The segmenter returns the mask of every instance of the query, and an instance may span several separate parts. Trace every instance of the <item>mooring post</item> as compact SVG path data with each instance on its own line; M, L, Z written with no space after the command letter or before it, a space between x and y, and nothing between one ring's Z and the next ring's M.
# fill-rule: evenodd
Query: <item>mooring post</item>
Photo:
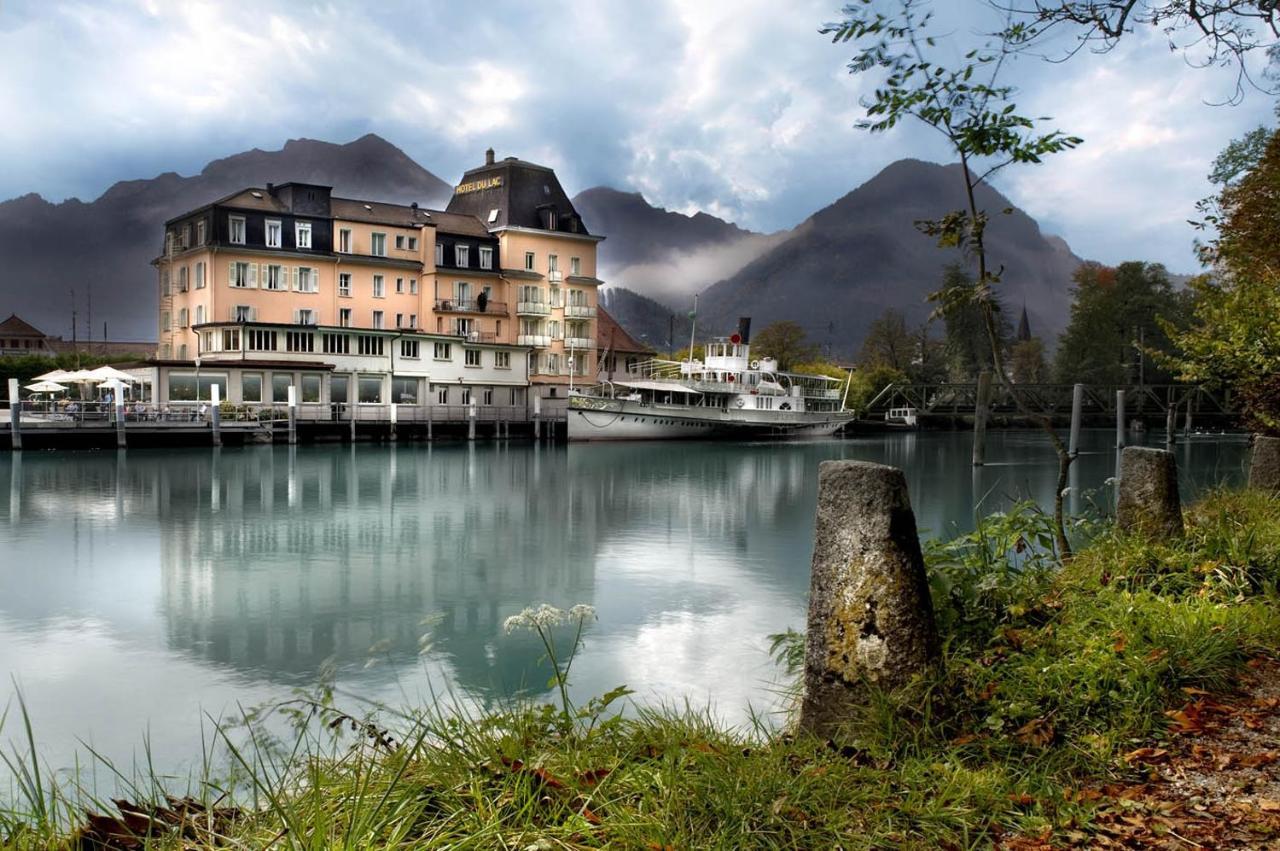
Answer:
M992 375L990 371L985 369L980 372L977 383L974 418L974 436L972 452L972 466L982 466L985 462L985 442Z
M541 397L535 392L533 399L533 433L535 441L540 439L540 423Z
M22 450L21 419L21 401L19 393L19 381L15 378L10 378L7 383L8 392L11 432L11 450Z
M477 409L474 399L468 403L468 440L474 441L476 434L476 421Z
M1273 437L1255 434L1252 439L1252 448L1248 482L1249 488L1275 494L1280 493L1280 437Z
M212 445L216 447L221 446L220 421L220 386L216 382L211 385L211 421ZM123 433L121 437L123 440Z
M1190 394L1188 396L1184 424L1184 436L1188 436L1191 434L1192 426L1192 414L1193 400Z
M390 438L393 443L397 440L397 405L395 402L391 402L389 406L390 430Z
M1172 449L1176 444L1176 405L1169 403L1166 413L1166 448Z
M1079 453L1079 442L1082 419L1082 412L1084 393L1084 384L1076 383L1073 387L1069 442L1069 456L1073 458L1077 457Z
M296 445L297 441L297 389L295 385L289 384L287 392L288 432L288 441L289 445Z
M1116 446L1117 450L1123 449L1126 445L1125 434L1125 391L1119 388L1116 392Z
M939 661L940 645L917 530L904 474L897 468L861 461L825 461L819 465L817 513L805 655L805 693L801 709L800 726L824 738L837 733L854 708L867 702L869 683L887 690L901 686Z
M1137 446L1122 448L1116 519L1120 529L1156 539L1182 536L1183 525L1178 487L1176 459L1171 451Z
M427 406L427 439L429 442L433 440L433 418L434 404L429 402Z

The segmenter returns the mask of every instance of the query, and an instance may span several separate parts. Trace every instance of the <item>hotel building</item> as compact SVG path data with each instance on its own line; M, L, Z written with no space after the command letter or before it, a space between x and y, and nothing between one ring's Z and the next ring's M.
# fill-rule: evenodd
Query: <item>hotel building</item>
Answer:
M289 385L297 386L301 405L367 404L528 406L531 393L563 405L569 383L596 374L596 247L602 237L589 234L551 169L511 158L496 162L490 149L484 165L467 172L444 211L333 196L330 187L295 182L245 189L166 222L163 253L155 262L159 278L159 341L153 383L156 400L177 402L210 397L210 385L219 384L222 398L233 403L285 402Z

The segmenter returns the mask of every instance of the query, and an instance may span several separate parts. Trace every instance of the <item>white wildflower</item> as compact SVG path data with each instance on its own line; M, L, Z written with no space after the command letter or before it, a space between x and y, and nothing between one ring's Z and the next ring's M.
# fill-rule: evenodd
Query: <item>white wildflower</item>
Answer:
M1104 485L1109 486L1113 486L1119 483L1119 479L1116 477L1110 477L1104 480Z
M1068 486L1062 490L1060 495L1064 498L1068 497L1072 490L1072 488Z
M533 607L527 607L517 614L506 618L503 623L504 632L509 634L519 629L527 629L539 631L577 621L593 620L596 616L594 607L584 604L575 605L568 611L544 603Z
M597 620L595 607L586 604L575 604L569 611L569 619L582 621L589 620Z

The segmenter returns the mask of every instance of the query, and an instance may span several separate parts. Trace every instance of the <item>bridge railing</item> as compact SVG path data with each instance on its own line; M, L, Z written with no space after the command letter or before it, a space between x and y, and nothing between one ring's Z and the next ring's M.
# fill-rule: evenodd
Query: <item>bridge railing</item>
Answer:
M1125 390L1125 411L1135 414L1164 414L1170 409L1185 410L1189 404L1195 413L1231 416L1238 412L1236 401L1229 391L1184 384L1084 384L1082 411L1087 414L1116 413L1117 391ZM977 383L895 383L885 387L868 403L863 416L874 417L881 416L890 409L908 407L916 409L918 416L938 416L972 414L977 407ZM994 413L1017 413L1023 410L1045 415L1066 415L1071 412L1074 384L1008 384L992 383L990 409Z

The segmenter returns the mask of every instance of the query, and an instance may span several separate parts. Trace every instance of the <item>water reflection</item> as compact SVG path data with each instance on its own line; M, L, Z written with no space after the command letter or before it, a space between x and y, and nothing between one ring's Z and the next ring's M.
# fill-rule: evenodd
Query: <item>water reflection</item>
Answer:
M831 458L863 458L904 468L920 525L938 535L969 528L975 515L1030 496L1047 504L1055 485L1055 460L1038 434L993 432L985 468L970 467L968 434L908 434L802 444L619 444L552 449L519 445L424 445L20 454L0 457L0 671L19 678L55 764L67 764L78 735L109 752L130 752L147 726L162 764L173 764L199 748L199 715L289 694L292 687L313 682L324 660L336 660L340 689L372 700L414 701L445 688L482 704L528 687L541 692L548 674L532 636L503 636L501 620L533 602L592 603L601 615L574 670L578 698L626 683L649 699L711 701L730 719L742 719L748 704L770 706L776 672L766 656L767 634L804 623L818 462ZM1241 481L1245 443L1231 438L1178 446L1185 495L1214 483ZM1078 511L1113 472L1111 435L1086 432L1083 455L1071 471L1070 506ZM431 655L418 655L426 616L438 615Z

